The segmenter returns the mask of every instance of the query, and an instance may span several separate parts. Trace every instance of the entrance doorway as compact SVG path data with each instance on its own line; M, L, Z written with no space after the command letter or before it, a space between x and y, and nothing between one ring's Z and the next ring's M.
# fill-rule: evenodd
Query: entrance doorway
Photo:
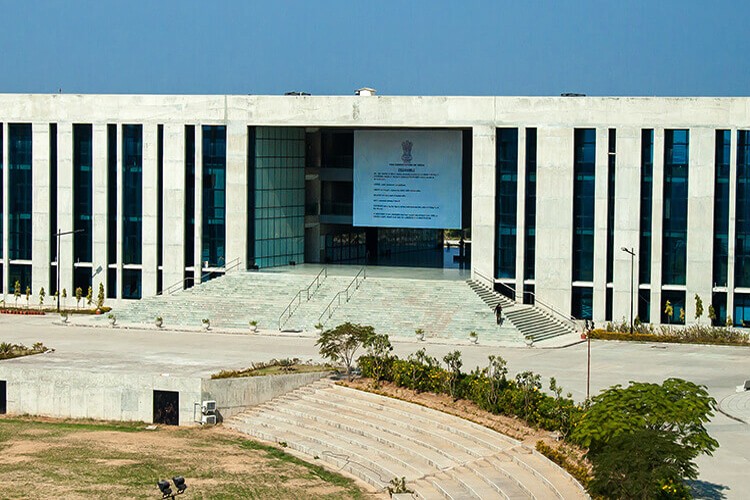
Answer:
M0 381L0 414L6 414L7 410L7 394L6 390L7 386L7 382L3 380L4 381Z
M172 425L179 426L179 393L174 391L169 391L153 390L153 423L157 424Z

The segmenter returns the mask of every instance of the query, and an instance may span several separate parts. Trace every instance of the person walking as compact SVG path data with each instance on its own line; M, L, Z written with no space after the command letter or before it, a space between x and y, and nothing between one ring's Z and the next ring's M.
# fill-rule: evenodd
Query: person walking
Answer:
M499 301L494 310L494 311L496 318L496 322L499 326L502 322L502 306L500 302Z

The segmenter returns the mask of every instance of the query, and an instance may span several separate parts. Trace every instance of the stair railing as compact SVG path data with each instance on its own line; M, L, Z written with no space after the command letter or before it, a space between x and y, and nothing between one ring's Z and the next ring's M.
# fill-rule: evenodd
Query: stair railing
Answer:
M279 330L281 330L283 326L291 317L301 304L303 293L306 297L306 301L309 301L314 292L321 286L324 279L327 278L327 269L325 266L307 287L298 291L279 317ZM311 291L311 290L314 285L315 289Z
M538 305L554 318L576 331L579 329L574 316L563 313L552 306L538 299L534 293L529 291L522 291L523 297L528 296L532 297L534 307ZM516 292L513 288L502 282L496 282L474 269L474 274L491 284L490 287L494 291L494 285L498 284L506 289L515 296Z
M349 301L355 291L359 288L361 284L366 278L366 264L359 271L345 289L338 292L328 304L318 319L319 323L324 324L329 320L335 311L341 304L341 297L345 297L345 302ZM325 320L323 319L325 315Z
M203 272L200 277L199 283L203 283L205 279L210 277L216 273L220 273L225 274L241 265L241 258L238 257L223 266L219 266L219 270L215 269ZM195 276L187 277L179 281L174 283L155 295L170 295L184 289L186 283L191 282L195 283ZM223 258L219 258L219 263L225 259Z

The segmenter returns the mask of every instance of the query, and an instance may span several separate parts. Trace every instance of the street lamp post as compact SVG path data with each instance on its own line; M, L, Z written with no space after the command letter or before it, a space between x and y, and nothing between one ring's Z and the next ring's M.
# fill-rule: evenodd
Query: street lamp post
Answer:
M630 255L631 265L630 293L630 334L633 334L633 307L634 300L633 296L634 270L634 260L635 254L633 248L629 249L625 247L621 247L621 250L629 254Z
M57 235L56 268L56 284L57 306L57 311L59 314L60 308L60 264L61 266L60 257L60 242L61 236L79 233L83 232L85 230L80 229L62 232L58 228Z

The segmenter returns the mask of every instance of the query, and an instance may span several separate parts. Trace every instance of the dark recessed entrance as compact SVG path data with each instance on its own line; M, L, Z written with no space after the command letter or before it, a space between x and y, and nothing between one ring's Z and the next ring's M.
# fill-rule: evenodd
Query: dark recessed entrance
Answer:
M179 425L179 393L174 391L167 391L153 390L153 423L169 425Z
M0 414L6 414L7 410L7 393L6 391L7 385L6 381L2 380L4 381L0 381Z

